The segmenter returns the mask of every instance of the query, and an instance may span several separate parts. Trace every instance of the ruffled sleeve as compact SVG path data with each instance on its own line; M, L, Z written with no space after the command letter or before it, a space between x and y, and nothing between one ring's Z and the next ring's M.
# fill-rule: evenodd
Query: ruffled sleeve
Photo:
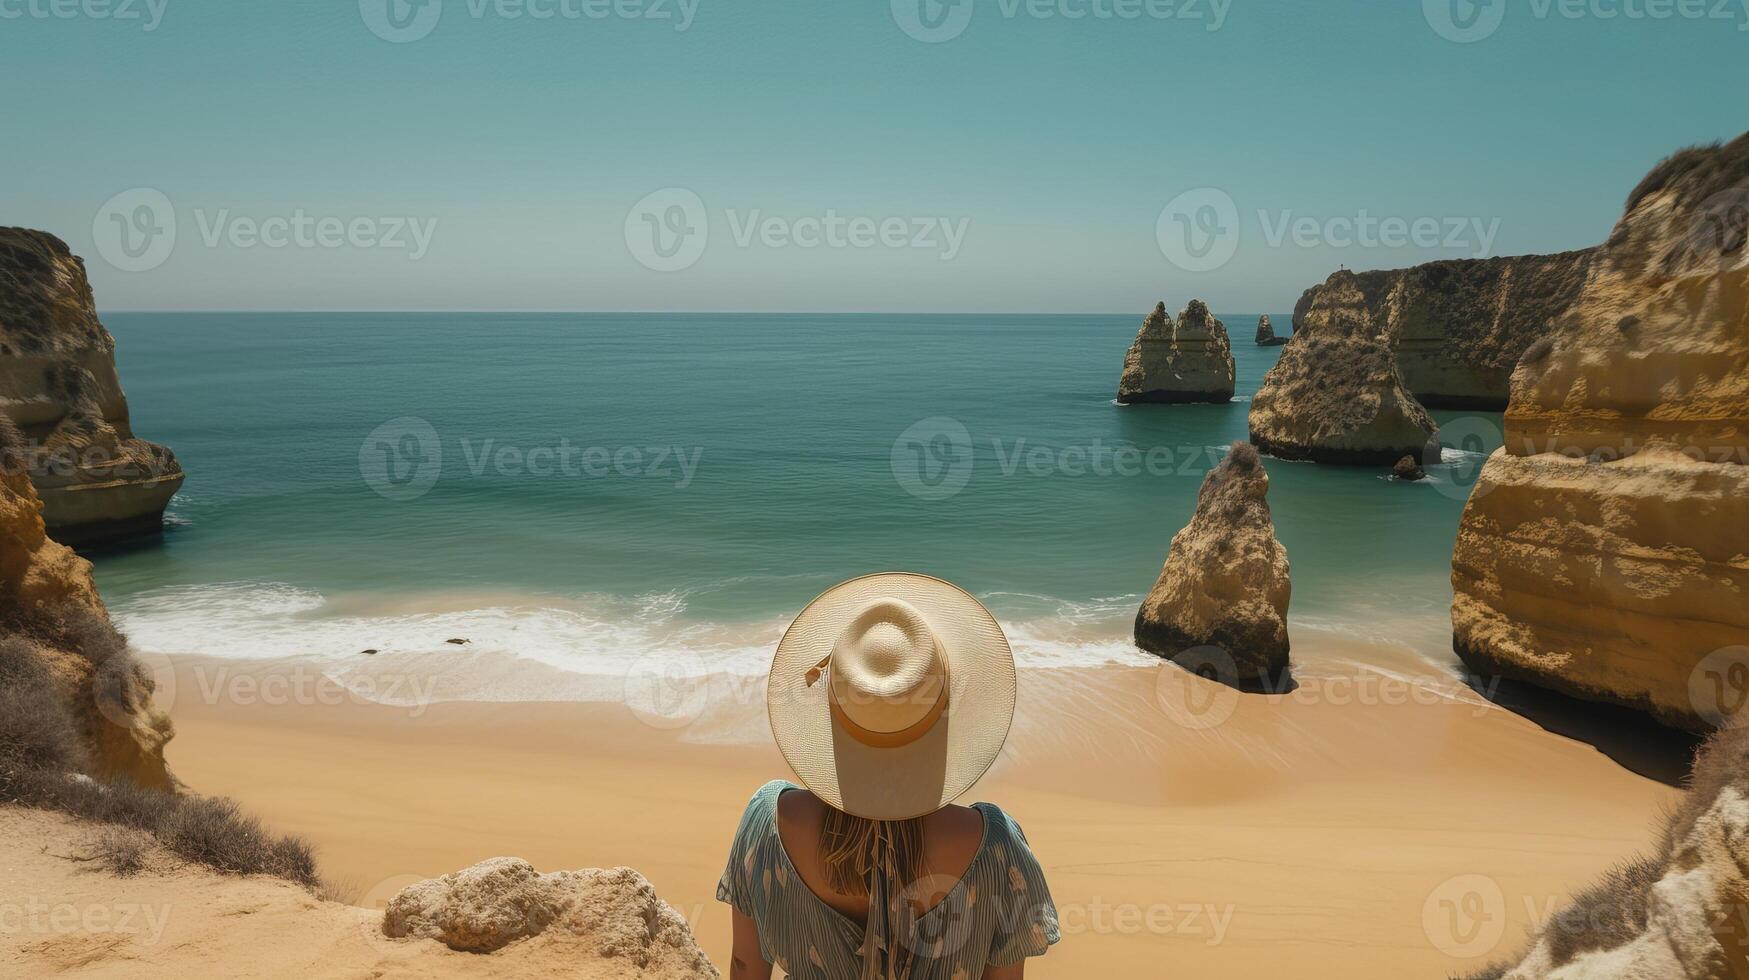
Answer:
M987 963L996 966L1009 966L1029 957L1042 955L1061 938L1057 912L1042 870L1018 824L998 809L1002 840L993 846L991 857L1003 866L998 870L1008 886L1001 890L1004 900L999 921L993 934Z
M750 916L756 916L762 877L768 867L764 852L773 834L776 802L779 794L788 786L780 780L765 785L750 799L737 828L726 866L717 886L717 899Z

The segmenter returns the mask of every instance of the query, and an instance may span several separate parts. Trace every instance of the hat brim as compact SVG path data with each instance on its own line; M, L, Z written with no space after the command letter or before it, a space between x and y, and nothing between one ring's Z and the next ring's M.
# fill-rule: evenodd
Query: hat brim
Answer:
M907 820L935 812L967 792L995 762L1009 733L1016 702L1016 672L1011 648L997 621L978 600L949 582L916 573L879 573L844 582L823 593L800 612L777 647L768 684L768 712L774 739L798 780L824 802L851 815L878 820ZM949 702L940 719L921 738L895 749L868 746L833 724L826 683L807 684L808 671L829 654L846 625L873 601L897 598L915 606L938 637L948 663Z

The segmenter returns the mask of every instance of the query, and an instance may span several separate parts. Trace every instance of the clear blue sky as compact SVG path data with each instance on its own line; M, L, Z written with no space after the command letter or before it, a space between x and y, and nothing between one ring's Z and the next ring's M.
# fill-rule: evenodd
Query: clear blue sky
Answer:
M1332 245L1325 221L1360 216L1494 222L1493 255L1595 245L1607 233L1627 192L1652 163L1681 145L1730 137L1749 125L1749 16L1732 0L1732 20L1608 18L1623 0L1595 0L1576 19L1529 0L1512 0L1492 35L1470 44L1443 38L1420 0L1225 0L1218 30L1214 0L1193 0L1188 20L1151 17L1144 0L961 0L942 15L973 14L953 40L925 44L901 30L906 0L687 0L693 21L575 17L587 0L528 0L529 8L446 0L434 25L402 6L420 39L392 44L372 31L369 0L0 0L0 77L10 95L0 113L9 144L0 160L0 222L53 230L86 257L104 309L710 310L1142 312L1162 296L1176 309L1194 295L1230 312L1287 311L1302 290L1338 267L1393 267L1478 251L1473 224L1462 245ZM1240 220L1232 258L1210 271L1175 266L1155 235L1160 211L1183 192L1211 186L1229 197ZM173 249L145 271L121 271L96 240L113 196L137 187L161 191L178 225ZM785 241L831 210L844 219L947 220L965 231L956 255L935 246L798 247ZM633 206L665 187L696 193L709 225L708 246L682 271L651 270L627 243L687 214L664 198L647 227ZM406 246L247 246L250 224L301 212L408 242ZM139 19L54 15L54 3L134 4ZM1312 217L1311 238L1271 243L1271 223ZM773 238L735 239L753 213L785 219ZM388 218L436 224L424 253ZM670 14L680 16L681 0L617 0ZM1042 8L1090 12L1077 20L1035 15ZM1133 1L1142 17L1099 16Z

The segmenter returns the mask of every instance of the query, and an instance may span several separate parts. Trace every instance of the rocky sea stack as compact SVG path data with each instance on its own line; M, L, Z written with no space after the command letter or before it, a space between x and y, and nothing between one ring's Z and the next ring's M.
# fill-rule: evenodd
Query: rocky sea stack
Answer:
M1512 370L1524 352L1547 334L1578 298L1596 249L1553 254L1470 260L1449 260L1398 270L1340 273L1307 291L1296 306L1294 328L1300 330L1312 312L1324 304L1323 291L1356 289L1370 324L1394 353L1405 388L1424 406L1499 411L1507 406Z
M1264 314L1260 318L1255 341L1258 346L1280 346L1287 343L1287 338L1276 336L1273 330L1271 318L1268 314Z
M1320 290L1313 305L1297 320L1295 332L1252 400L1249 421L1251 441L1266 453L1280 458L1355 465L1391 465L1405 455L1422 456L1437 432L1432 418L1405 388L1393 351L1367 305L1356 274L1340 271Z
M1255 447L1237 442L1223 461L1208 474L1201 488L1194 517L1173 539L1162 572L1137 614L1134 637L1139 648L1193 668L1213 667L1218 678L1242 685L1274 685L1288 672L1290 651L1286 620L1291 594L1288 556L1275 535L1267 494L1270 479Z
M1684 150L1658 166L1630 195L1625 214L1593 261L1584 291L1553 334L1526 351L1513 375L1504 446L1489 458L1466 506L1453 556L1453 645L1472 670L1525 680L1577 696L1639 708L1674 726L1714 728L1739 707L1741 689L1728 687L1749 663L1749 424L1749 135L1726 146Z
M22 436L22 444L9 450L21 456L42 501L44 519L57 541L81 543L158 530L164 509L185 478L172 451L134 437L115 363L115 341L98 319L83 263L60 239L41 231L0 227L0 416L9 417Z
M1127 354L1117 399L1122 404L1151 403L1223 403L1231 401L1235 388L1235 368L1226 327L1200 300L1192 300L1175 324L1162 301L1147 318Z

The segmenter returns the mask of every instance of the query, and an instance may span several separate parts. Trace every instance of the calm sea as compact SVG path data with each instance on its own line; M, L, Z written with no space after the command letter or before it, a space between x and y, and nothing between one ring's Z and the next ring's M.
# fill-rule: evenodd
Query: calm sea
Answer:
M754 671L789 616L831 583L869 571L906 568L951 579L986 600L1008 628L1024 663L1133 661L1128 627L1208 469L1246 429L1247 402L1279 351L1252 346L1256 316L1225 315L1238 361L1239 398L1226 406L1117 407L1113 389L1141 316L330 314L108 314L139 435L174 447L189 474L162 542L95 555L102 590L142 649L239 657L355 658L361 649L436 650L451 636L471 639L471 651L591 673L637 657L679 656ZM1449 560L1466 489L1482 456L1451 450L1424 485L1393 483L1382 472L1270 461L1272 510L1293 565L1293 628L1400 640L1436 663L1448 663ZM1458 430L1487 433L1499 417L1443 414Z

